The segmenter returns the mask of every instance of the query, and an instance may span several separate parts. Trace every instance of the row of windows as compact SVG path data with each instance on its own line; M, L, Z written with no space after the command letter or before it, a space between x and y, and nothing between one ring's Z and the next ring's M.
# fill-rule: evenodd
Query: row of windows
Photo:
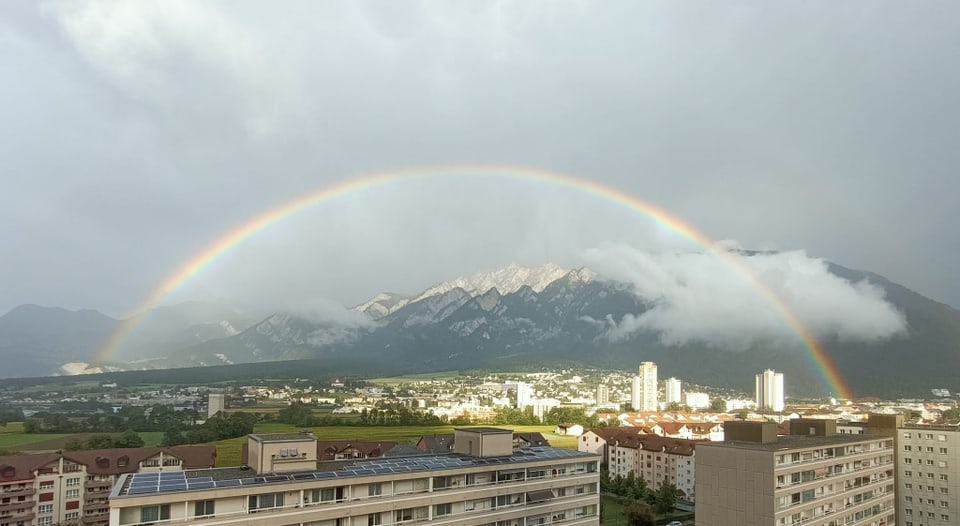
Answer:
M923 491L925 487L927 491L933 492L935 488L932 486L925 486L921 484L918 484L918 490ZM949 494L948 488L944 487L940 487L940 494ZM904 487L909 490L913 490L913 483L905 483Z
M947 468L947 461L938 461L936 465L940 468ZM913 459L908 457L903 458L905 464L913 464ZM926 459L926 465L930 466L934 466L934 461L930 459ZM916 465L922 465L924 463L922 459L916 459Z
M948 474L939 474L939 481L948 481ZM910 470L904 470L904 477L909 477L913 476L913 472ZM936 475L932 472L927 472L925 477L932 479ZM917 477L920 478L924 477L924 472L917 472Z
M934 440L934 434L930 433L924 433L916 432L916 438L921 439ZM946 441L946 434L936 434L936 440L941 441ZM903 432L903 439L911 439L913 434L912 432Z
M926 504L934 506L938 503L933 499L926 499ZM949 507L949 501L940 501L939 505L943 508ZM913 496L904 496L905 502L912 503L913 501ZM923 504L925 499L919 498L918 501L919 504Z
M927 512L927 518L932 519L936 519L936 513L932 512ZM913 510L909 508L905 509L905 514L908 516L913 516ZM949 521L950 519L949 515L945 514L941 514L941 520L945 521ZM922 517L924 512L918 512L917 515ZM907 521L907 525L909 526L913 523Z
M948 454L948 449L944 447L939 447L938 450L939 454ZM904 446L904 451L914 451L913 446L908 444ZM927 453L933 453L935 449L931 446L927 446L925 449ZM924 447L917 445L915 450L918 452L924 451Z

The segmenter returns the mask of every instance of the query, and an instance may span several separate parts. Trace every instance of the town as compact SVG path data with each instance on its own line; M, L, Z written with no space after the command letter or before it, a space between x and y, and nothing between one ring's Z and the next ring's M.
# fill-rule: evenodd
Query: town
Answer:
M592 369L563 369L528 372L450 372L379 379L339 378L206 386L138 385L87 381L69 385L6 389L0 399L4 424L0 431L0 519L1 525L102 524L137 525L158 522L276 523L269 512L288 511L291 524L366 517L371 525L427 520L527 523L610 523L676 519L679 524L739 524L745 516L774 523L901 524L948 524L958 514L960 421L957 399L949 391L933 388L929 400L797 400L786 397L790 386L783 374L767 369L754 374L755 393L686 384L679 378L659 379L655 363L642 361L635 372ZM514 484L502 503L486 484ZM371 509L373 495L384 510L393 511L399 498L411 505L392 514ZM732 478L730 469L746 463L753 467ZM538 482L551 474L566 474L561 480ZM762 506L742 507L759 499L770 500Z

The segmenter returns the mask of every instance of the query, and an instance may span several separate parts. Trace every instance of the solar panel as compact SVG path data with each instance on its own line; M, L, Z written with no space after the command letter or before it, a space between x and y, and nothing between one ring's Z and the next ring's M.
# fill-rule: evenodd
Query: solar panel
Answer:
M315 473L315 478L318 479L326 479L333 478L337 475L336 474L332 472L322 472L318 473Z
M194 490L195 489L211 489L215 487L215 483L211 481L209 482L205 482L193 483L188 484L188 489Z
M215 484L216 487L235 487L241 485L241 480L226 480L216 481Z
M300 474L294 474L293 477L296 480L303 480L312 479L316 478L314 473L302 473Z

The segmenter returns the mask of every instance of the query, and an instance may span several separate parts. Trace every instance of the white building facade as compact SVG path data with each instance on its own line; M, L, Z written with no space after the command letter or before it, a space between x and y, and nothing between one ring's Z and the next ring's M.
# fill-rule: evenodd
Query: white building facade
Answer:
M784 375L773 370L768 369L760 373L755 376L755 392L757 408L760 411L766 410L770 411L779 412L783 411L785 406Z

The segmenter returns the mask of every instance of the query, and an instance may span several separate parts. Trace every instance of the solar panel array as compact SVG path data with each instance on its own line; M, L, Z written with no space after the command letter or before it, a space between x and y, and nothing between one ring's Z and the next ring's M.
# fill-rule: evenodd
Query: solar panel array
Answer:
M545 447L534 447L515 453L508 457L462 457L458 456L388 457L379 457L355 462L336 471L332 471L279 474L220 480L215 480L211 477L187 477L185 472L177 471L154 473L139 473L133 474L126 489L126 495L140 495L158 493L256 485L290 481L321 480L425 471L434 471L475 466L491 466L512 465L526 461L569 458L587 455L578 451Z

